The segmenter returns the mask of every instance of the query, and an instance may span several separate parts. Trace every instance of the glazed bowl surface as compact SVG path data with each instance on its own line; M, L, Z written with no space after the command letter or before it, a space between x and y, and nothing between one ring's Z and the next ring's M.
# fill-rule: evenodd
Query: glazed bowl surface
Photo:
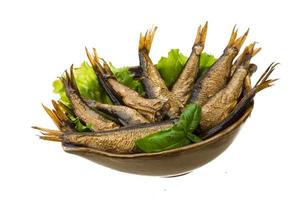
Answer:
M231 125L214 136L204 141L179 148L156 153L119 154L105 152L90 148L65 145L63 143L63 148L66 152L80 156L90 160L98 164L123 172L142 175L157 176L168 177L182 175L188 173L193 170L200 167L214 159L227 149L233 141L243 124L251 114L253 107L251 105L240 118Z

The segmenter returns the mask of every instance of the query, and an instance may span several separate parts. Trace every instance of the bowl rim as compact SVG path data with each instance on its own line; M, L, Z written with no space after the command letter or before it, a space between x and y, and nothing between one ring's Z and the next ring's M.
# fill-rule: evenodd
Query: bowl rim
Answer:
M67 145L62 144L63 150L70 153L77 152L92 153L97 154L101 154L102 156L118 158L134 158L147 157L158 156L162 155L171 154L188 150L201 146L206 146L212 143L217 140L219 140L230 134L233 130L239 127L250 115L253 109L254 105L251 105L239 119L234 123L228 127L222 130L212 137L200 142L191 144L178 148L163 151L159 152L149 153L145 153L123 154L119 154L102 151L93 148L83 147L79 147Z

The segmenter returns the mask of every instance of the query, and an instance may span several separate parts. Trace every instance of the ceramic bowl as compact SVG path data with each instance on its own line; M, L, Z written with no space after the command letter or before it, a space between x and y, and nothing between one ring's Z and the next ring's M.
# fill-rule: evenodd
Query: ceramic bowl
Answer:
M200 167L214 159L227 149L230 144L231 144L238 133L242 125L250 115L253 108L251 105L246 111L237 121L225 129L221 131L214 136L204 141L179 148L156 153L121 154L117 154L105 152L90 148L71 146L63 145L64 151L81 156L101 165L123 172L142 175L159 176L166 177L182 175L190 172L195 169Z

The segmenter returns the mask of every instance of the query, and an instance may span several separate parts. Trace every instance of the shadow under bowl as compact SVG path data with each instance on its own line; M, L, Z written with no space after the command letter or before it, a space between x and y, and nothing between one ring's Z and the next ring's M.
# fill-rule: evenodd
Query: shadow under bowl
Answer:
M204 141L179 148L156 153L119 154L105 152L90 148L64 145L63 146L64 151L86 158L101 165L120 171L128 173L153 176L172 177L186 174L195 169L200 167L209 162L226 150L228 146L232 143L235 137L238 133L242 125L251 114L253 107L252 105L246 111L237 121L225 129L221 131L214 136Z

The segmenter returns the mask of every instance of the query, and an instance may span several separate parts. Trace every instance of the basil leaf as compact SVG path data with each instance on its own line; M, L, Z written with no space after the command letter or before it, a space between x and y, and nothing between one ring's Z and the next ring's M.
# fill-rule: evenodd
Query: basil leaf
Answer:
M158 152L175 148L181 147L189 144L193 142L198 142L202 140L192 133L197 128L199 124L201 108L196 104L189 104L185 109L181 115L178 122L171 128L169 129L157 132L140 139L135 142L136 146L144 152Z
M174 84L182 71L186 62L188 58L179 51L179 49L171 49L168 53L168 57L161 57L157 64L157 68L160 73L161 76L164 80L167 86L170 87ZM208 69L215 63L216 59L213 55L203 52L201 55L201 57L199 65L199 76L203 76Z
M187 133L187 137L191 142L196 143L202 141L201 138L196 135L192 133Z
M141 82L139 80L135 80L133 77L133 74L130 72L128 67L124 67L118 68L120 67L115 67L112 63L111 61L109 64L109 65L112 71L116 77L119 82L138 92L141 96L144 96L145 92Z
M180 115L180 119L179 120L175 126L176 129L180 130L180 129L187 133L192 132L198 127L200 119L200 114L201 110L199 106L196 104L191 104L187 105L183 113Z
M169 129L152 134L145 137L136 141L136 144L138 148L145 152L158 152L174 148L177 148L191 143L189 139L186 138L186 134L182 131L177 131L171 128L172 129Z

